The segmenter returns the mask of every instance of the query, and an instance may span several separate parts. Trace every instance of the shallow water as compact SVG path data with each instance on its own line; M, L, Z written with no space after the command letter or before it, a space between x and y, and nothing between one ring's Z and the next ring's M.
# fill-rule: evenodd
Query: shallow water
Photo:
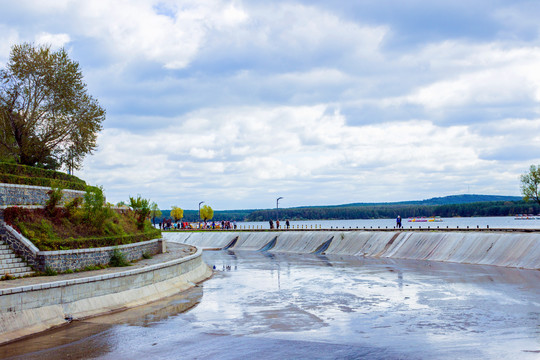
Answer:
M110 359L157 358L162 359L229 359L248 358L271 359L295 358L446 359L538 359L540 355L540 271L512 269L497 267L410 261L280 254L241 251L236 252L205 252L206 262L219 270L212 279L184 294L146 306L116 314L73 323L69 326L0 348L0 356L21 359L78 359L87 358Z

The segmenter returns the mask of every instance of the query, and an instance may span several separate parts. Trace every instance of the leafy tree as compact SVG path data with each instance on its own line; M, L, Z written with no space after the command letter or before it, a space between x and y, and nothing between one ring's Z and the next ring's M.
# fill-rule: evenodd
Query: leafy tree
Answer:
M151 211L150 206L150 201L147 199L143 199L139 194L136 199L130 196L130 206L137 216L137 226L139 230L144 230L144 223L147 218L150 214Z
M97 134L102 128L101 124L105 118L105 111L94 98L88 94L78 63L70 60L65 49L54 51L48 46L39 46L26 43L12 47L10 57L5 69L0 70L0 154L4 154L15 159L18 163L32 166L39 165L50 168L57 168L64 164L69 171L80 168L85 155L95 150Z
M156 217L160 217L162 216L162 212L160 210L158 206L155 202L152 202L150 209L151 209L150 216L151 216L153 220L153 224L155 225L155 219Z
M180 207L173 206L171 211L170 213L171 217L173 217L176 223L177 222L183 218L183 213L184 213L183 209L179 208Z
M213 210L210 206L206 205L203 205L200 210L200 214L201 218L205 221L209 220L213 218L214 211Z
M540 191L539 187L540 183L540 166L531 165L528 173L521 175L521 191L524 196L524 200L528 201L531 199L540 204Z

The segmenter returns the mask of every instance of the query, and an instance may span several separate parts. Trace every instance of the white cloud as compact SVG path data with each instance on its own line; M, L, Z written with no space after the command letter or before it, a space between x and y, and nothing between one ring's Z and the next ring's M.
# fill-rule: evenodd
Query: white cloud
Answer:
M467 37L444 37L445 29L428 44L422 34L423 24L373 16L377 11L362 12L352 4L348 13L311 3L205 0L31 1L22 0L5 7L11 13L0 25L0 61L8 56L10 46L21 41L47 42L59 47L67 44L80 63L92 94L107 108L108 118L99 139L100 150L88 157L82 176L91 183L104 184L110 200L117 201L139 193L158 201L163 208L175 204L189 209L204 199L217 208L262 207L278 193L291 205L406 200L471 191L501 194L518 194L518 175L539 158L528 154L536 151L540 94L540 46L538 35L531 37L535 17L532 13L522 27L510 25L525 16L522 8L506 13L500 9L486 9L487 25L500 19L504 26ZM21 13L21 22L7 22Z
M217 208L257 206L259 194L272 190L287 194L289 200L314 205L326 201L330 195L333 203L357 201L389 201L400 193L408 193L414 198L426 190L436 196L438 190L455 193L475 183L469 179L490 178L490 189L495 193L515 193L500 184L507 181L506 169L480 156L505 142L505 136L482 137L468 126L440 127L429 121L417 120L361 126L348 126L338 111L329 115L327 106L320 105L309 107L250 107L209 109L190 114L177 120L179 125L163 130L137 135L124 131L105 130L100 139L101 149L86 163L85 178L104 186L117 202L139 187L152 187L162 207L185 201L187 208L199 198L213 196L212 200ZM371 192L381 187L391 189L387 193ZM126 177L120 188L115 185L121 177Z
M418 57L424 61L436 72L445 72L436 81L420 87L407 96L396 99L397 103L407 102L421 105L430 110L443 110L450 108L465 107L469 105L489 105L500 106L505 104L526 101L540 101L540 70L537 65L540 60L540 47L526 47L506 48L504 44L475 45L452 42L445 42L441 44L428 46Z
M13 45L19 42L19 36L17 31L0 24L0 64L3 68L3 64L6 63L10 53L12 45Z
M69 35L64 33L60 34L53 34L42 32L36 35L35 42L40 45L50 45L54 49L62 48L71 40Z

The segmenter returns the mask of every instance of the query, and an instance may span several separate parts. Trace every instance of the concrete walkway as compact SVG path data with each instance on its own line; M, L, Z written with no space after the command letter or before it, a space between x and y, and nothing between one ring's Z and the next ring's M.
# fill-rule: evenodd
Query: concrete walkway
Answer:
M142 268L176 259L182 258L190 255L196 253L196 248L193 246L175 243L167 242L167 253L155 255L152 259L143 259L127 267L112 267L100 270L90 271L85 271L69 274L62 274L55 276L38 276L0 281L0 290L24 286L41 284L53 282L90 277L122 272L135 269Z

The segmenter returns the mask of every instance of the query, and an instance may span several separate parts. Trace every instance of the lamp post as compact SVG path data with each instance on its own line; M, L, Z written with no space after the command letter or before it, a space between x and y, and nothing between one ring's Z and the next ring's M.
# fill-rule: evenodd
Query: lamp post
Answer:
M282 197L278 197L276 200L276 209L277 221L279 221L279 200L284 198Z
M202 203L203 205L204 201L200 201L202 202L199 202L199 211L198 209L199 224L200 224L201 217L200 214L200 208Z

